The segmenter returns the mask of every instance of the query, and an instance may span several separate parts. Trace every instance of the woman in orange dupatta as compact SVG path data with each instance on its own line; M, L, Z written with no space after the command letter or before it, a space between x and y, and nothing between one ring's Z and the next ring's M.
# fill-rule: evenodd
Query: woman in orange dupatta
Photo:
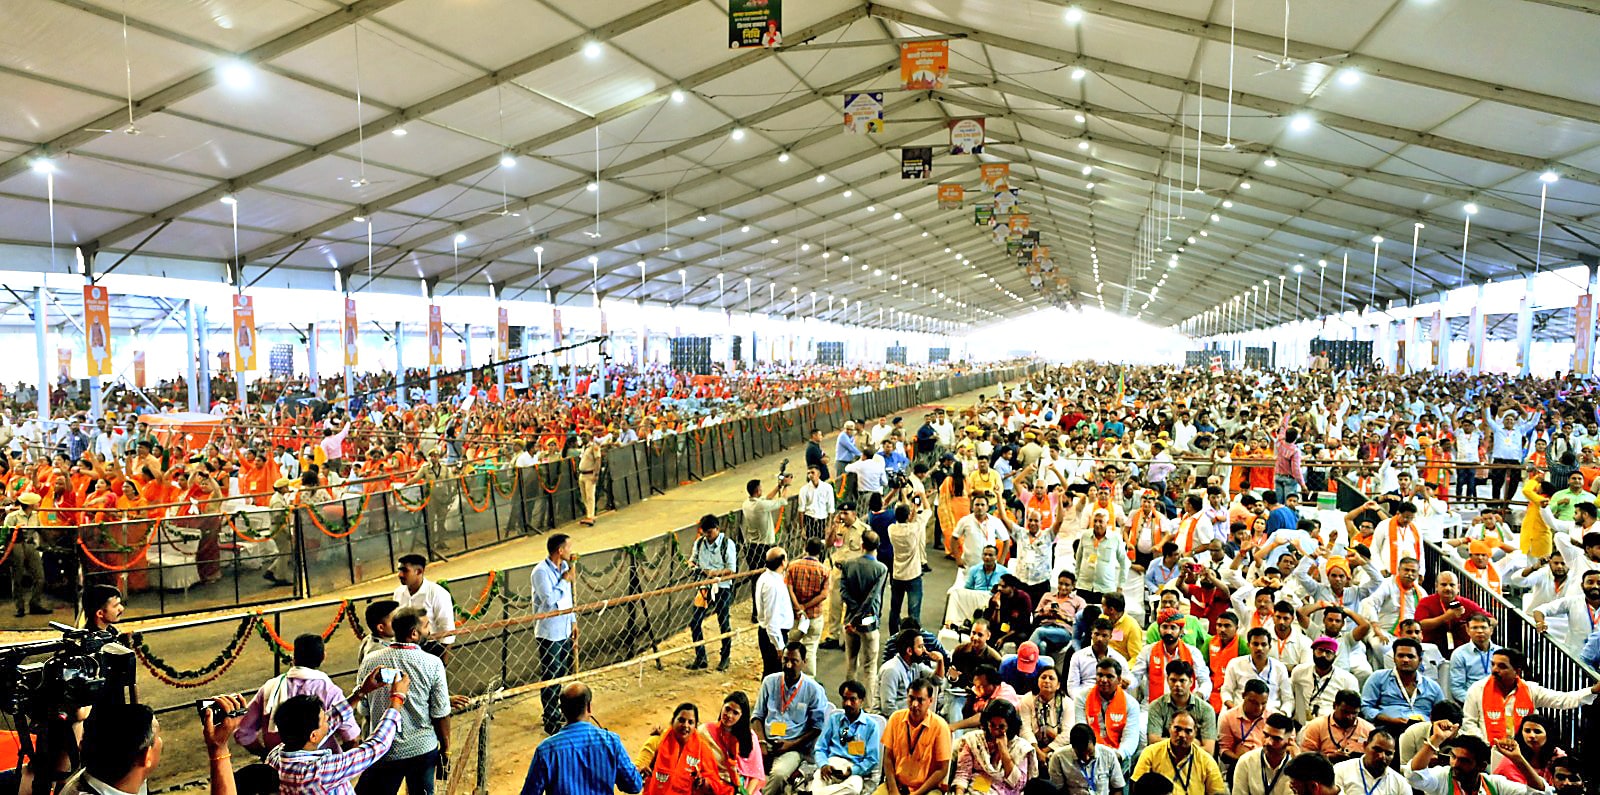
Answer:
M952 471L939 485L939 501L937 512L947 558L954 559L952 534L957 523L970 513L970 503L965 491L965 481L963 469L960 461L952 462Z
M705 741L697 731L699 712L694 703L682 703L675 709L670 729L664 732L658 727L635 756L633 762L640 772L644 785L641 795L703 795L712 791L702 780L701 763L709 763L711 754L704 745Z
M131 547L137 554L130 552L119 558L121 564L131 567L124 572L124 594L148 589L148 553L144 543L151 529L148 503L141 494L139 485L133 479L124 479L121 484L121 493L114 502L116 510L113 516L116 522L108 527L108 535L122 546Z
M725 698L717 721L702 724L697 733L709 754L709 769L701 770L702 780L713 795L752 795L763 787L766 777L761 749L750 726L751 710L748 698L742 691L735 691Z

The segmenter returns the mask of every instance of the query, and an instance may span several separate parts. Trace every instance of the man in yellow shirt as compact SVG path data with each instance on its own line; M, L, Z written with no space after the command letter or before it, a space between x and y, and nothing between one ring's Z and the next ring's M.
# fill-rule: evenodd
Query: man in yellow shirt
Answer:
M1138 658L1144 644L1145 631L1125 612L1126 604L1125 597L1119 592L1104 595L1101 605L1102 615L1112 622L1112 634L1108 647L1123 655L1124 659L1134 660Z
M1219 795L1227 791L1221 770L1214 758L1194 743L1198 724L1189 712L1177 712L1171 718L1167 728L1167 739L1148 746L1140 755L1130 780L1135 781L1147 773L1159 773L1172 782L1174 795Z
M979 456L976 461L977 465L976 470L966 476L966 492L969 497L985 494L997 502L1001 494L1002 480L999 473L990 467L990 463L987 457Z

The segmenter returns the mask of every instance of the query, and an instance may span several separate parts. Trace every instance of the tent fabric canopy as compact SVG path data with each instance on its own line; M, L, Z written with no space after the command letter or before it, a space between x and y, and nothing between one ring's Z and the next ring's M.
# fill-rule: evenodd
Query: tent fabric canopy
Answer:
M244 283L265 277L321 288L413 290L420 278L437 294L499 292L503 297L587 304L593 297L804 312L811 290L938 320L986 322L1061 300L1092 302L1156 323L1175 324L1304 268L1299 299L1265 313L1273 321L1335 312L1418 288L1435 291L1600 255L1600 82L1531 54L1568 53L1575 64L1596 55L1594 5L1578 0L1278 1L1114 0L929 3L813 0L783 6L783 48L728 50L726 3L707 0L355 0L211 0L205 3L129 0L113 0L38 0L0 10L1 87L15 112L0 117L0 241L37 246L51 242L46 191L54 187L54 241L83 247L101 269L128 253L220 264L239 256ZM1053 300L971 219L980 163L1009 162L1021 201L1069 287ZM899 43L940 37L950 40L949 85L937 91L901 90ZM886 126L880 134L848 134L841 123L844 93L884 91ZM983 155L946 155L949 120L986 117ZM935 146L932 181L901 180L900 146ZM958 210L939 208L936 182L963 183L970 201ZM1461 263L1465 204L1476 204L1465 266ZM43 156L54 165L53 186L32 166ZM1384 236L1373 279L1373 235Z

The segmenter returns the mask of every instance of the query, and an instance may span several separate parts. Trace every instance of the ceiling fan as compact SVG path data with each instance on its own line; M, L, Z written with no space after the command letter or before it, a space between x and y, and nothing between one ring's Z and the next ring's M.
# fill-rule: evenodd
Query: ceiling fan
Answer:
M129 52L126 4L124 3L122 18L122 40L124 53L125 71L125 97L128 120L126 125L115 128L84 128L85 132L106 133L120 132L125 135L136 136L147 134L136 125L134 115L134 105L131 82L131 57ZM157 135L153 137L164 137Z
M1341 60L1349 57L1352 53L1333 54L1313 59L1298 60L1289 57L1288 53L1289 43L1289 22L1290 0L1285 0L1283 44L1282 54L1276 57L1255 53L1254 58L1271 65L1271 68L1257 73L1258 76L1276 72L1285 72L1292 71L1300 66Z

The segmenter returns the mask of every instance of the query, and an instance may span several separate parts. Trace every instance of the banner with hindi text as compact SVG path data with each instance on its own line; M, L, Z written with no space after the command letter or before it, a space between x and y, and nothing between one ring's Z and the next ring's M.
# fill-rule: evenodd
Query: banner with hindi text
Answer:
M906 42L901 45L901 56L900 60L902 85L905 90L939 90L945 88L949 61L949 43L946 39L932 41Z
M237 293L233 295L233 316L234 362L239 372L253 372L257 370L257 335L254 322L253 297L248 295Z
M902 155L902 180L925 180L931 177L933 162L933 147L904 147L901 149Z
M109 295L104 287L97 285L84 285L83 290L83 322L87 360L87 376L92 377L112 375L111 327L109 316Z
M346 296L342 335L343 359L345 366L350 367L357 366L359 362L357 342L358 334L358 321L355 299Z
M729 48L776 47L782 45L781 0L729 0L728 25Z
M428 342L428 365L433 366L441 366L443 361L442 340L443 325L441 308L435 304L429 304L428 311L427 338Z
M1584 293L1578 297L1575 316L1574 355L1571 370L1574 375L1588 375L1592 370L1594 317L1592 293Z
M508 309L500 306L497 311L497 359L503 360L509 357L509 332Z
M957 183L941 183L937 190L937 201L940 209L959 209L964 204L964 187Z
M986 136L985 129L985 119L981 118L952 119L948 124L950 146L949 151L951 155L982 154Z
M1009 163L987 163L980 166L980 179L984 187L991 192L1000 190L1009 187Z
M883 114L884 94L879 92L845 94L843 113L846 132L857 134L865 133L875 134L883 131Z

